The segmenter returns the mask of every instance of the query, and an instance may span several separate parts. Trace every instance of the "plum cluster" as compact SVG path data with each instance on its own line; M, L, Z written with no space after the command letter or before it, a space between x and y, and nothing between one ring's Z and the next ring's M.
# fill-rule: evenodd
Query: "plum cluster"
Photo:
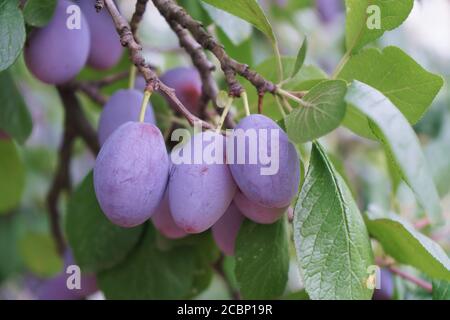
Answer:
M43 28L34 29L31 33L24 50L25 61L28 68L33 75L44 83L56 85L64 84L74 78L83 68L86 64L95 69L99 70L108 69L117 64L122 54L123 49L111 18L105 10L97 13L94 6L95 0L85 0L74 2L67 0L58 0L52 20Z
M197 133L168 153L162 133L156 126L152 106L148 106L143 123L137 121L143 93L135 89L119 91L113 95L103 109L99 124L99 139L102 146L94 167L94 188L101 208L110 221L122 227L134 227L150 219L161 234L172 239L182 238L189 234L201 233L211 228L215 240L221 250L228 255L234 255L234 243L241 224L245 217L257 223L268 224L275 222L285 213L298 191L300 172L299 158L295 148L281 128L272 120L262 115L255 114L247 116L238 123L236 130L254 130L258 134L260 129L278 131L277 141L268 140L267 150L271 150L271 144L276 143L279 157L279 167L276 173L262 176L261 169L266 165L258 160L255 164L248 161L252 151L248 143L244 145L246 158L243 163L227 157L226 148L231 139L238 139L233 135L225 136L218 132L206 131ZM169 71L161 77L166 84L170 84L187 108L194 111L201 93L200 79L196 77L196 71L191 68L177 68ZM173 161L175 153L179 155L187 154L197 146L207 149L211 144L223 146L222 162L212 162L202 158L198 161L190 154L190 161L180 163ZM239 153L235 149L234 158Z

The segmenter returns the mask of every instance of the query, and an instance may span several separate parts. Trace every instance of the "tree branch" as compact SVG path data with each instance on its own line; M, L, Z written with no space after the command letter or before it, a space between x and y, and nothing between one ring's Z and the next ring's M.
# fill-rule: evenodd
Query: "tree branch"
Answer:
M100 148L96 132L92 127L86 118L81 107L73 89L70 85L64 87L62 86L58 87L58 91L64 106L66 114L66 117L70 118L70 123L76 131L77 135L81 137L91 151L95 155L99 152Z
M234 97L240 97L243 90L242 86L236 78L236 73L247 79L257 90L261 94L268 92L275 94L277 89L276 85L265 79L256 72L250 69L248 65L240 63L228 56L221 44L219 43L206 31L201 23L195 20L181 7L172 0L152 0L159 11L165 18L167 22L175 21L190 32L197 42L204 48L212 52L219 61L227 83L229 88L230 95Z
M134 14L133 15L130 23L131 31L135 38L136 40L137 38L136 32L145 12L148 0L137 0Z
M206 116L206 108L209 101L212 101L217 113L220 115L222 111L216 104L216 99L218 92L217 85L212 73L215 69L215 67L208 59L201 45L192 37L188 31L175 21L169 21L169 25L178 37L180 44L190 56L193 64L199 72L202 82L202 95L200 101L200 115L202 118ZM229 129L235 126L234 122L228 114L225 120L225 124Z
M180 112L184 115L191 125L195 123L200 123L204 129L214 129L211 125L195 116L182 104L176 96L174 90L161 82L155 73L146 62L141 53L142 48L136 41L131 30L130 26L124 17L119 12L113 0L103 0L105 6L108 10L115 24L123 46L128 47L130 54L130 58L139 71L143 76L147 84L147 90L152 91L157 91L166 95L174 104Z

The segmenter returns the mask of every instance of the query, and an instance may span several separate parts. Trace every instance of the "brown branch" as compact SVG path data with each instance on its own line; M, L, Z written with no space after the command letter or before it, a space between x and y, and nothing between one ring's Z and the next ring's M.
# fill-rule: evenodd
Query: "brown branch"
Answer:
M190 56L193 64L199 72L202 82L202 95L200 99L200 104L199 108L201 117L204 118L206 115L206 109L209 102L211 100L219 116L223 110L217 106L216 99L218 92L217 85L212 73L215 69L215 67L208 59L202 47L189 33L189 32L176 22L174 21L169 21L169 25L178 37L180 44ZM232 128L236 125L228 114L225 120L225 127Z
M175 21L190 32L197 42L204 48L212 52L219 61L227 83L229 88L230 95L234 97L240 97L243 90L242 86L236 78L236 73L247 79L256 88L258 92L263 94L267 92L275 94L277 89L276 85L265 79L256 72L250 69L248 65L242 64L228 56L222 45L215 40L205 29L201 23L195 20L181 7L172 0L152 0L155 6L168 22Z
M125 79L129 77L129 71L124 71L118 73L107 76L99 80L95 81L92 81L89 83L100 88L107 86L121 80Z
M416 277L401 270L400 269L393 266L388 266L388 268L391 272L408 281L422 288L428 292L432 293L432 284L426 281Z
M83 140L91 151L95 155L99 152L100 148L96 132L92 127L85 116L83 111L75 94L75 92L71 86L67 86L63 87L58 87L58 91L64 106L66 114L77 133Z
M106 97L102 94L97 86L84 82L74 82L70 84L72 86L74 90L78 90L82 92L87 96L93 101L98 104L102 106L107 103L107 97Z
M134 14L133 15L130 23L131 31L135 38L136 40L137 38L136 32L145 12L148 0L137 0Z
M147 85L147 90L152 91L157 91L166 95L189 122L192 126L195 123L200 123L204 129L213 129L212 125L200 119L192 114L179 100L176 96L174 90L161 82L155 73L146 62L141 53L142 48L136 41L131 30L130 26L124 17L119 12L113 0L103 0L105 6L108 10L115 24L123 46L128 47L130 54L130 58L134 65L135 65L146 81Z

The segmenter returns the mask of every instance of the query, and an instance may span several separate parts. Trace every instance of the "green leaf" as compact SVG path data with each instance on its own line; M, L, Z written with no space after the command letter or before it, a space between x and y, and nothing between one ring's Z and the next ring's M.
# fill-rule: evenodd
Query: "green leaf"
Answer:
M31 133L32 127L32 122L31 117L22 97L15 84L8 70L0 73L0 129L6 130L6 132L20 143L24 143L25 141Z
M191 294L191 289L195 274L195 252L193 252L191 247L177 246L165 251L158 249L155 242L156 233L154 227L147 223L143 237L134 251L129 254L126 259L116 266L110 269L98 273L97 277L100 289L103 291L107 299L182 299Z
M0 210L0 214L5 213L14 208L20 203L25 185L25 168L21 156L19 155L17 147L13 140L4 140L0 138Z
M19 249L24 263L32 273L38 276L45 277L50 277L56 275L63 267L63 262L58 254L55 243L52 237L48 234L43 233L29 232L19 241Z
M433 287L432 296L433 300L450 300L450 282L448 281L433 281Z
M381 243L385 252L400 263L412 266L425 273L433 278L450 281L450 260L447 255L439 245L427 237L415 230L412 226L397 215L389 213L383 216L376 212L367 212L366 223L371 235Z
M239 232L236 242L236 258L235 273L241 295L245 299L271 299L279 297L283 294L288 279L289 259L287 228L285 219L281 219L270 225L257 224L248 220L244 221Z
M24 21L22 13L19 9L17 0L0 0L0 72L6 69L13 64L21 52L25 42L26 35Z
M356 52L367 44L381 37L387 31L393 30L401 25L407 18L413 7L414 1L410 0L346 0L347 13L346 24L346 43L347 51L352 52ZM368 10L369 6L376 6L379 10L380 23L379 28L369 28L368 25L373 26L371 19L376 18L373 11Z
M232 15L226 11L220 10L206 3L201 2L202 6L208 13L208 14L217 26L219 26L235 46L239 45L251 36L252 32L252 28L250 24L243 20L238 18L234 15Z
M441 219L441 212L438 194L425 158L420 146L418 139L408 122L402 114L388 99L375 89L358 81L354 81L347 92L346 101L351 105L367 116L371 122L371 127L375 134L383 144L390 157L395 163L403 178L413 191L419 202L433 221L437 221Z
M57 4L57 0L28 0L25 5L23 12L26 23L32 26L37 27L42 27L46 25L51 19L54 13Z
M10 276L19 270L21 265L20 256L18 250L19 230L21 221L18 219L19 215L13 214L15 215L9 215L4 217L0 215L0 284Z
M94 272L115 266L125 258L132 250L136 245L143 230L142 226L131 228L123 228L115 225L109 221L102 211L97 201L93 185L93 175L91 171L72 195L69 201L66 220L66 233L76 261L83 270Z
M422 117L440 90L443 85L443 79L440 77L425 70L410 57L400 49L395 47L388 47L381 51L373 48L365 50L351 58L337 77L348 81L357 80L365 83L378 90L391 100L391 101L403 114L411 124L417 123ZM347 126L355 132L362 135L371 137L370 129L368 122L349 113L350 119L346 119Z
M303 98L305 105L294 109L285 119L285 123L289 137L293 142L302 143L316 139L330 132L339 126L345 116L346 110L346 104L344 100L347 88L346 82L341 80L331 80L321 82L312 88Z
M267 36L273 43L277 42L275 36L271 26L268 20L263 11L256 0L235 0L231 1L217 0L202 0L202 1L215 7L219 9L223 10L248 22L253 25Z
M304 65L296 75L296 76L290 79L283 85L283 89L291 91L304 91L310 89L327 78L327 75L318 67L310 65ZM255 67L254 70L263 76L264 78L273 82L277 82L277 72L275 66L277 62L275 56L267 59ZM271 95L264 95L263 114L275 120L280 120L282 116L278 108L275 98ZM246 81L244 84L245 89L248 94L249 102L252 114L253 113L257 112L257 95L253 86ZM296 57L282 57L283 72L284 70L283 78L288 79L295 65ZM236 104L242 103L242 98L235 101ZM243 107L238 110L244 110Z
M305 38L301 46L297 55L297 56L294 68L291 75L292 79L297 74L303 65L305 60L307 51L308 43L307 38Z
M295 207L294 220L294 239L300 266L306 290L311 299L371 299L373 293L366 285L369 274L366 269L374 263L368 234L363 219L355 202L346 184L336 171L327 157L325 152L319 144L315 143L313 145L310 164L307 175Z

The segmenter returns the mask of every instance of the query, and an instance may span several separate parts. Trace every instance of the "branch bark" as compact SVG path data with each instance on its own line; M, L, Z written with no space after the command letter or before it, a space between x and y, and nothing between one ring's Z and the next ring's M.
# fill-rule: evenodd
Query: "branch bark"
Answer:
M148 0L137 0L134 14L133 15L130 23L131 31L135 38L136 40L137 38L136 32L145 12Z
M268 92L275 94L277 89L276 85L265 79L258 73L250 69L248 65L240 63L228 56L222 45L215 40L205 29L201 23L195 20L181 7L172 0L152 0L159 11L165 18L167 22L175 21L190 32L195 39L203 48L212 52L219 61L227 83L229 88L230 95L234 97L240 97L243 90L242 86L236 78L237 74L247 79L257 90L261 94Z
M142 48L136 41L131 30L130 26L124 17L119 12L113 0L103 0L105 6L108 10L115 24L116 28L121 40L122 45L129 48L130 54L130 58L139 71L143 76L147 84L147 90L152 91L157 91L164 94L169 98L192 126L195 123L200 123L204 129L213 129L212 125L202 120L190 113L188 109L182 104L176 96L174 90L160 81L156 74L146 62L141 53Z

